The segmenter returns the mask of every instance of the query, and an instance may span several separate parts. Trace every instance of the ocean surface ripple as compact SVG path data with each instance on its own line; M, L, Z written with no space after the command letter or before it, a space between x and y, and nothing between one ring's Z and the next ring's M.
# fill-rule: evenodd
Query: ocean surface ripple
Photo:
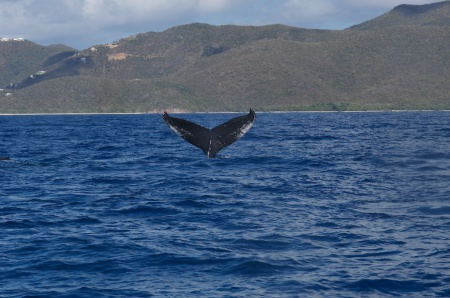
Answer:
M446 112L379 112L375 113L258 113L254 127L239 141L220 152L217 158L209 159L166 127L159 115L62 115L0 116L0 155L10 159L0 161L0 297L331 297L449 297L450 291L450 114ZM231 118L231 114L186 114L181 117L212 127Z

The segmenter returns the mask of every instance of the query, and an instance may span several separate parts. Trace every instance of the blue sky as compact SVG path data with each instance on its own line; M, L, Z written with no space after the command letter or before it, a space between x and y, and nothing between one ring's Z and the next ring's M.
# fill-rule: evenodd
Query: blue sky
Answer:
M315 29L344 29L383 14L401 4L425 4L439 1L425 0L0 0L0 37L22 37L43 45L56 44L66 44L80 50L94 45L108 43L134 34L152 31L162 31L174 26L198 22L220 25L230 24L239 25L250 25L283 24L297 27Z

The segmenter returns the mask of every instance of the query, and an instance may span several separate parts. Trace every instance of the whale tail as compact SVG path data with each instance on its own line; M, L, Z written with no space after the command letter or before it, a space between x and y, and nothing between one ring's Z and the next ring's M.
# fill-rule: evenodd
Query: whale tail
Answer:
M251 108L247 115L245 115L236 117L211 129L209 129L195 123L182 119L169 116L165 111L163 115L163 119L168 126L179 135L191 144L201 149L208 158L214 158L219 151L235 142L243 136L251 127L256 119L256 114Z

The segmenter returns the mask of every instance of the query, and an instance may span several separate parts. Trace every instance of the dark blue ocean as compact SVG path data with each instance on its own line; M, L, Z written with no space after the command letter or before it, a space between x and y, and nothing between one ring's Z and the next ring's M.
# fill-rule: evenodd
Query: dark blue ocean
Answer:
M0 297L388 297L450 297L450 112L376 112L372 113L258 113L255 125L243 138L219 153L217 158L207 159L199 149L187 143L168 128L159 115L64 115L0 116L0 156L9 156L10 160L0 161ZM212 128L237 114L186 114L178 116Z

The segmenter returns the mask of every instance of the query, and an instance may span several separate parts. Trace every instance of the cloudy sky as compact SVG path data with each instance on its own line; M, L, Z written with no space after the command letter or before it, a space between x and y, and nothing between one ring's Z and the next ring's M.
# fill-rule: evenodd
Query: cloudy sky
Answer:
M0 0L0 37L22 37L43 45L62 43L81 50L93 45L111 42L134 34L152 31L162 31L173 26L198 22L220 25L226 24L247 25L284 24L303 28L326 29L343 29L383 14L400 4L423 4L440 1L438 0Z

